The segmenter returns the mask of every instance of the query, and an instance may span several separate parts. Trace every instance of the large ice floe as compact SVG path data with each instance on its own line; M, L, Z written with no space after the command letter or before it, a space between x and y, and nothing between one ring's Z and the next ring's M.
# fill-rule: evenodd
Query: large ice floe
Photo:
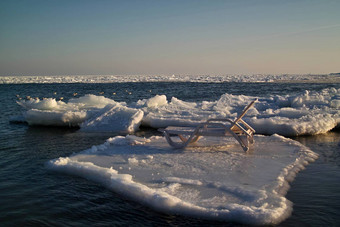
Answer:
M297 142L278 135L266 136L256 136L254 145L248 153L242 151L236 141L230 138L204 138L192 146L180 151L172 149L168 145L163 137L140 138L132 135L109 138L105 143L68 157L61 157L50 161L46 164L49 169L86 178L100 184L121 195L162 212L201 218L249 224L277 224L289 216L292 210L292 203L284 197L289 187L289 182L294 179L297 172L310 162L316 159L317 155L308 148Z
M313 135L327 132L338 126L340 122L340 89L328 88L319 92L309 91L295 95L273 95L265 97L256 97L240 95L225 94L215 101L186 102L175 97L167 97L163 95L157 95L149 99L139 100L133 103L118 102L102 96L90 95L71 99L67 102L57 101L53 98L24 100L17 102L26 109L22 120L31 125L74 126L78 126L84 131L127 133L132 133L138 130L140 125L155 128L162 128L170 125L179 126L190 126L195 125L210 118L235 118L239 112L255 98L259 100L244 118L259 134L266 134L270 135L275 133L286 136ZM13 122L20 118L12 118Z

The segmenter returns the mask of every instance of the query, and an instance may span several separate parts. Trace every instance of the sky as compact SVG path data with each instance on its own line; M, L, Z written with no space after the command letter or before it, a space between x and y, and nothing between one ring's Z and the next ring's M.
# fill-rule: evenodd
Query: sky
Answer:
M65 0L0 0L0 76L23 75L85 75L166 74L214 75L235 74L324 74L340 72L340 0L183 0Z

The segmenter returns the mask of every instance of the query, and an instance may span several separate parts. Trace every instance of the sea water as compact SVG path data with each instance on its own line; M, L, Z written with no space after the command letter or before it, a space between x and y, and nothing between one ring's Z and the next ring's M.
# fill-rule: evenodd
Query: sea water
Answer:
M102 143L108 138L117 135L113 132L95 133L78 132L77 128L29 126L22 124L10 123L10 118L21 113L23 109L15 103L17 99L16 94L20 96L65 98L64 100L88 94L101 95L119 102L131 103L139 100L151 98L158 94L164 94L168 97L175 97L181 100L193 102L217 100L222 94L245 95L250 96L289 95L302 93L306 90L317 91L332 87L339 88L339 84L324 84L246 83L192 83L188 82L176 83L167 82L161 83L121 83L99 84L34 84L0 85L1 110L0 121L1 126L0 153L0 195L1 199L0 212L1 223L9 225L88 225L92 224L105 225L226 225L234 226L239 224L203 220L194 218L158 213L138 203L134 202L85 179L53 172L48 170L45 166L46 161L60 157L64 157ZM306 170L300 172L292 183L286 197L294 203L292 216L280 224L283 226L308 225L316 226L325 225L337 225L340 198L339 185L340 180L339 163L340 135L337 129L325 134L314 136L302 136L293 138L319 154L319 159L307 166ZM143 127L135 134L145 136L157 134L156 130Z

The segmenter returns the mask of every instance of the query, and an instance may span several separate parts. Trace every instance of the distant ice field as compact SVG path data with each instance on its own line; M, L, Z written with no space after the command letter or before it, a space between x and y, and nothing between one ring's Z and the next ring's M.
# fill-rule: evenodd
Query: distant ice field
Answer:
M0 77L0 84L11 84L34 83L116 83L139 82L211 82L215 83L232 82L287 82L292 83L296 82L309 83L340 83L340 74L314 75L312 74L304 75L284 74L282 75L255 74L253 75L78 75L32 76L4 76Z

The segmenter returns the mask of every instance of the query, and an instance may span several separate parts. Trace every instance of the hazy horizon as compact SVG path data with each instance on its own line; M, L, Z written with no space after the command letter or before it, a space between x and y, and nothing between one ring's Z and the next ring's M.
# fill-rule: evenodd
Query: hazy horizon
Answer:
M135 0L119 1L83 1L71 0L52 1L34 0L30 1L4 0L0 2L0 76L37 75L147 75L161 74L166 75L176 74L187 75L262 74L326 74L339 72L340 58L340 1L309 1L305 0L295 1L218 1L177 1L139 1Z

